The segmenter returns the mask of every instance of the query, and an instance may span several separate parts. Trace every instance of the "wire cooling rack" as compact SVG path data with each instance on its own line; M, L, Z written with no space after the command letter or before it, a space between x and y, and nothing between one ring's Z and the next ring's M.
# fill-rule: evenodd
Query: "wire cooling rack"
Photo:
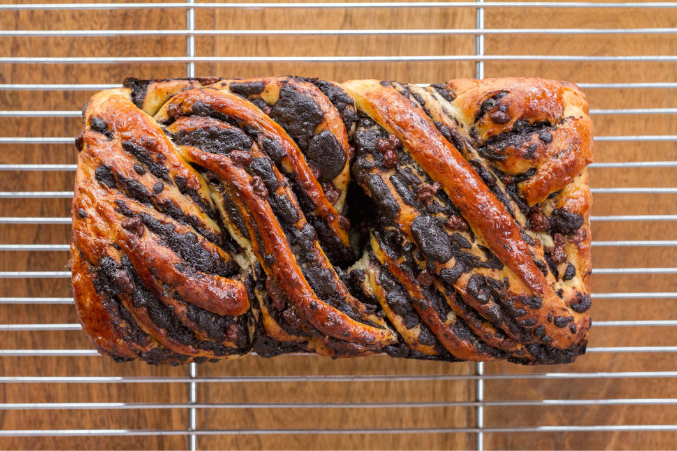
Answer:
M224 446L223 437L254 436L257 442L227 442L229 447L439 447L512 448L543 447L671 447L677 431L676 307L677 237L674 176L677 165L677 88L676 3L506 2L234 3L195 3L191 0L184 3L1 3L0 35L0 170L7 174L0 193L1 270L0 327L0 341L0 383L5 384L0 423L0 447L73 447L74 441L39 442L50 438L87 439L178 436L185 442L152 442L151 446L195 449ZM185 73L174 71L171 76L196 76L196 65L219 64L223 67L264 63L267 71L303 69L325 64L376 67L382 64L458 63L461 70L444 78L519 75L523 69L533 75L569 78L591 94L591 113L596 125L597 162L590 166L595 206L591 220L595 233L593 283L593 330L587 355L569 367L525 368L502 364L381 363L381 357L361 358L356 370L348 364L301 356L279 357L282 366L269 365L267 360L241 369L236 362L173 369L155 374L136 363L126 365L123 376L113 364L88 363L99 356L78 334L70 296L51 284L52 279L67 279L67 230L59 243L44 243L39 238L15 239L22 227L38 236L50 227L68 227L70 190L49 190L48 177L73 183L75 154L56 162L51 149L73 147L73 136L36 136L28 131L31 120L45 124L81 118L78 93L120 86L87 83L65 72L57 83L17 83L16 68L27 65L40 71L52 66L80 69L100 65L140 65L148 63L185 64ZM264 37L271 40L313 38L411 39L417 37L465 39L457 49L434 55L360 53L344 54L278 55L254 46L246 56L196 54L196 39ZM253 10L265 15L302 9L320 17L359 10L366 14L386 9L394 16L404 9L422 15L447 10L464 11L465 25L435 28L396 26L368 30L337 22L335 29L279 29L251 26L196 29L196 13L240 15ZM42 56L40 42L58 46L52 39L175 39L185 39L185 54L126 56ZM110 10L138 15L185 13L184 28L166 29L161 20L153 29L134 29L117 22L93 30L84 23L62 29L50 19L52 13L76 22L81 14L107 14ZM281 400L232 394L246 386L272 386L272 392L338 384L337 396L323 397L315 388ZM290 412L291 423L280 416L231 428L204 412L225 411L246 417L254 410ZM31 414L54 415L66 419L77 410L105 417L96 428L55 427ZM139 385L152 393L142 402L101 401L94 387L125 394L110 387ZM577 40L591 44L589 54L538 53L539 39ZM45 99L44 94L63 96L69 109L37 110L34 105L12 110L26 95ZM529 15L545 11L571 17L571 27L530 28ZM396 384L403 396L355 399L341 394L367 387ZM329 422L337 409L358 417L365 412L388 412L389 421L361 422ZM139 410L139 426L114 428L103 412ZM488 50L484 40L523 38L533 45L498 53ZM27 215L32 206L54 201L60 216ZM624 78L607 64L646 68L642 78ZM620 17L626 26L599 27L594 19L607 11ZM492 12L509 17L510 28L484 27ZM295 421L298 412L311 412L331 424ZM152 421L153 411L169 412L169 428ZM225 387L234 391L212 397L205 387ZM385 437L420 436L418 442L388 441ZM437 409L432 417L405 416L418 410ZM62 371L55 359L66 365L79 361L78 371ZM31 149L39 157L26 164L21 149ZM86 394L77 396L59 390L64 384ZM56 269L42 269L41 261L60 262ZM156 387L168 387L169 395L155 396ZM655 99L658 91L663 102L640 102L643 97ZM332 441L307 441L317 436L333 436ZM22 341L21 333L43 338ZM52 323L50 319L68 318L72 322ZM594 48L598 40L612 48ZM118 446L97 440L94 446ZM632 123L657 125L637 129ZM31 436L32 442L10 441ZM247 374L227 373L230 367ZM601 442L591 437L604 432ZM379 442L362 440L377 435ZM10 184L27 190L8 190ZM408 80L423 83L445 80ZM30 323L37 316L46 322ZM351 441L336 441L346 435Z

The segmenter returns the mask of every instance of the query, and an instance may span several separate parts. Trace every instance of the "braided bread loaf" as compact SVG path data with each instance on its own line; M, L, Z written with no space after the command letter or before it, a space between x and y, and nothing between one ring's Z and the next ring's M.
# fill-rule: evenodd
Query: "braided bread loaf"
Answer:
M214 361L255 352L264 357L299 351L337 357L386 353L392 356L453 361L506 359L521 363L566 363L584 352L589 321L590 233L588 217L591 204L586 167L592 160L592 127L584 94L573 84L537 79L453 80L445 85L419 86L369 80L336 83L312 79L281 77L227 80L218 79L126 80L125 87L96 93L85 109L85 132L76 140L79 156L74 198L71 259L76 306L83 327L99 351L119 360L140 359L152 364Z

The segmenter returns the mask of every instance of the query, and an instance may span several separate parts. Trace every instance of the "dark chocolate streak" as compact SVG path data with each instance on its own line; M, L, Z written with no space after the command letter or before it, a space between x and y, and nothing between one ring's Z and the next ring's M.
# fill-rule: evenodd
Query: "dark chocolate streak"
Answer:
M189 132L181 131L171 136L178 145L189 145L211 153L227 155L234 150L251 151L252 145L252 140L244 133L237 129L217 127L210 127L206 128L197 128Z
M230 84L229 89L233 92L247 98L253 95L259 94L263 92L265 88L265 84L262 82L246 82L244 83L234 82Z
M191 226L211 242L217 242L218 238L213 231L206 228L202 220L193 215L186 215L177 204L170 199L160 200L155 192L151 193L152 192L134 178L129 178L114 172L108 165L100 164L95 171L95 176L98 181L109 188L118 188L128 197L146 205L153 205L161 212L181 223ZM198 205L203 206L204 202L199 198L200 202Z
M296 142L301 150L305 152L308 148L310 141L314 135L314 130L322 121L324 116L318 104L309 96L296 90L291 84L285 84L281 87L279 98L271 110L270 117L282 126L287 132Z
M238 353L236 349L230 348L215 342L198 339L192 331L182 324L178 317L144 285L133 267L125 255L122 260L121 269L131 278L135 285L135 289L131 296L132 305L136 308L144 308L155 326L166 331L170 338L183 345L200 350L212 351L217 356L223 356Z
M347 92L333 83L316 79L306 79L319 88L322 92L328 98L338 111L342 119L347 130L351 130L353 124L359 119L355 108L354 101Z

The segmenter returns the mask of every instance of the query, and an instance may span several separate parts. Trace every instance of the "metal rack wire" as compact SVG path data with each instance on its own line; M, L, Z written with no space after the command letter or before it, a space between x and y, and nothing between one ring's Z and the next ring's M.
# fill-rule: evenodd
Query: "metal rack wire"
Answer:
M36 430L0 429L0 437L117 436L187 436L190 450L198 450L198 436L216 435L429 434L474 433L477 450L484 449L485 435L527 432L597 432L628 431L660 432L677 431L677 424L630 424L485 426L485 408L510 408L518 406L677 406L677 398L608 398L586 399L486 400L484 384L504 380L547 380L662 379L677 378L677 371L558 372L524 373L511 372L486 374L484 363L476 363L473 374L363 375L282 376L272 375L238 376L200 376L199 366L191 364L185 377L83 376L0 376L1 384L185 384L188 391L185 403L76 402L2 403L0 410L40 411L49 410L183 409L189 414L186 429L68 429ZM198 3L188 0L183 3L96 3L0 4L0 12L32 11L137 10L178 9L186 12L185 29L163 30L0 30L0 38L71 37L77 38L100 37L178 36L186 39L186 56L100 57L28 57L0 56L0 68L24 64L64 64L185 63L187 77L195 76L195 63L249 63L253 62L330 63L475 61L475 76L483 79L487 62L507 61L592 62L654 62L677 63L676 55L586 56L582 55L485 55L484 38L490 35L620 35L675 35L677 28L557 28L485 29L485 10L493 8L536 9L540 8L581 9L677 10L677 3L513 2L403 2L355 3ZM469 8L475 11L475 29L433 29L199 30L195 28L195 9L227 9L234 12L249 9L332 9L429 8ZM403 56L196 56L195 38L202 36L349 36L354 35L474 35L474 53L457 55ZM474 427L303 429L224 429L200 428L197 412L201 409L362 409L379 408L406 409L468 407L474 414ZM222 384L307 382L356 384L380 381L398 382L463 381L474 383L474 399L464 401L412 402L286 402L248 403L198 402L198 385L214 383ZM0 84L0 92L93 91L119 86L112 84L8 84ZM94 349L8 349L0 345L0 359L12 357L96 357ZM653 292L605 292L592 294L594 300L677 299L674 283ZM677 346L593 346L586 351L591 354L676 353ZM677 81L625 83L612 81L603 83L578 83L583 89L677 89ZM8 332L74 331L81 329L78 323L16 324L0 323L0 334ZM0 145L36 145L73 144L74 137L27 137L18 129L13 136L0 136ZM81 111L10 110L1 108L0 120L12 118L81 118ZM654 320L617 320L595 321L594 328L651 327L677 327L677 319L662 318ZM590 217L593 223L677 221L676 214L611 215ZM4 164L0 157L0 172L74 172L75 164ZM9 297L0 297L0 307L11 305L33 305L37 308L53 305L71 305L71 297ZM595 142L677 143L677 135L604 135L595 137ZM592 241L595 248L631 247L660 248L677 246L677 240L620 240ZM677 274L677 267L616 267L593 269L595 275ZM661 161L613 162L594 163L591 168L622 170L637 168L677 168L677 160ZM624 115L675 115L677 107L662 108L639 108L591 109L593 116ZM603 187L593 189L594 194L677 194L677 187ZM0 191L0 199L67 199L73 196L71 191ZM68 243L40 244L18 244L0 243L0 252L62 252L68 250ZM0 225L69 225L70 217L0 217ZM23 279L70 278L69 271L22 271L0 271L0 279Z

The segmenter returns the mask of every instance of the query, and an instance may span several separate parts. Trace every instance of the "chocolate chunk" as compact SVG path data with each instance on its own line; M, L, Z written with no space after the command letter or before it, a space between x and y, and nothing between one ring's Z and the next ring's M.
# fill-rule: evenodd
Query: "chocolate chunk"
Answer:
M479 121L480 118L496 107L500 105L500 100L509 94L507 91L501 91L488 98L482 102L475 118L475 122Z
M430 216L420 216L413 220L411 228L412 235L419 248L431 259L440 263L445 263L452 258L451 243L449 237L439 224L437 220Z
M303 274L311 288L320 300L331 304L338 308L338 305L343 301L344 297L340 292L337 285L337 281L333 273L330 269L319 266L313 266L312 265L302 269Z
M522 173L515 175L514 176L516 182L520 182L528 180L536 174L537 170L536 168L532 168Z
M265 88L265 84L260 81L255 82L250 82L246 83L232 82L229 87L230 91L234 93L238 94L246 98L250 96L259 94L263 92Z
M564 235L569 235L575 232L583 225L584 221L583 216L570 212L564 208L554 209L550 217L549 226L549 231L551 234L560 233Z
M461 153L465 148L465 140L458 130L455 128L451 128L444 126L440 127L440 131L445 137L448 141L452 143L455 148Z
M546 144L548 144L551 142L552 142L553 137L551 133L549 131L545 130L539 134L539 139Z
M476 262L474 266L493 269L502 270L504 266L500 259L496 255L492 253L490 249L484 246L478 245L478 248L484 252L486 259L484 262L480 261Z
M575 334L577 332L577 328L575 324L574 325L573 323L569 325L569 330L570 328L571 333Z
M172 224L161 221L146 213L141 213L140 216L144 224L149 230L162 238L166 246L168 247L193 267L197 270L210 274L215 274L224 277L232 277L239 269L238 265L232 260L224 261L220 254L211 251L206 248L196 234L191 232L182 233L176 230L176 226Z
M453 233L451 236L451 240L457 244L462 248L467 249L471 249L472 247L471 243L461 235L457 233Z
M569 322L573 321L573 317L568 317L556 316L553 323L557 327L562 328L566 326Z
M583 313L587 311L591 306L591 299L589 295L583 293L577 292L576 295L576 299L571 302L570 305L573 310L578 313Z
M197 116L206 117L210 117L219 120L232 126L236 126L236 121L229 116L211 107L211 106L199 101L193 103L190 107L190 113ZM181 107L183 108L183 104Z
M84 144L84 135L82 132L75 137L75 146L78 151L79 152L83 150Z
M542 261L538 260L534 260L535 265L537 266L539 270L543 273L543 275L547 277L548 273L549 273L548 266L547 264Z
M572 279L576 274L576 269L574 265L570 263L567 263L567 265L566 269L562 278L562 280L567 281Z
M241 215L235 204L233 202L229 195L224 195L223 206L228 218L236 227L240 233L243 237L249 239L250 237Z
M542 306L542 301L539 297L535 296L532 297L520 296L520 300L524 305L528 305L530 307L534 309L540 309Z
M282 146L279 142L273 139L266 137L264 137L261 142L262 147L264 151L276 164L286 156L286 152Z
M320 172L322 181L330 181L340 175L344 168L347 160L346 153L334 135L329 130L325 130L313 137L310 142L306 152L306 157Z
M529 328L534 326L538 323L536 318L528 318L517 323L520 327Z
M545 333L545 326L541 325L540 325L533 330L533 335L538 338L538 337L542 337Z
M432 346L438 343L438 341L435 335L425 323L421 323L420 332L418 337L418 341L423 345Z
M140 175L144 175L147 171L143 166L138 163L134 163L133 167L136 173Z
M499 110L490 114L490 117L493 122L497 124L504 124L509 123L511 119L510 115L506 112Z
M324 115L316 101L311 97L296 90L294 86L285 83L280 90L280 94L279 99L271 110L270 117L281 125L296 142L302 151L307 150L311 139L314 137L314 131L318 125L322 122Z
M468 282L466 289L469 294L478 301L477 302L483 305L487 304L493 300L491 293L487 285L485 276L473 275Z
M404 322L406 328L410 329L421 323L420 317L416 312L414 308L413 302L406 289L396 280L381 268L379 272L378 282L382 286L388 305L394 313L400 316Z
M496 327L501 327L504 321L504 317L498 305L494 305L484 312L486 316Z
M265 158L255 158L249 166L253 173L260 178L270 192L275 192L279 187L279 182L272 165L269 159Z
M114 188L118 185L114 174L111 168L105 164L101 164L96 168L95 173L95 177L98 182L110 188Z
M535 143L531 143L527 148L523 155L523 158L527 159L531 159L535 158L535 153L539 146Z
M447 90L445 85L443 84L431 84L430 87L435 89L436 92L446 100L451 103L454 99L453 93L451 93Z
M398 173L389 177L389 179L393 186L404 202L406 204L415 208L420 207L418 200L416 195L412 189L413 188L410 180L403 171L398 170Z
M298 212L290 200L286 195L281 195L273 194L268 197L268 201L274 213L283 224L290 225L296 223L300 217Z
M87 212L82 208L78 208L78 216L83 219L88 217Z
M137 180L133 178L127 178L118 173L118 184L120 189L128 196L142 203L147 204L151 204L151 193L146 187ZM167 205L162 205L162 211L171 216L171 213L167 211ZM176 214L181 217L184 214L178 208Z
M90 130L100 133L106 136L111 141L114 137L113 133L109 129L108 124L104 120L99 117L90 117Z
M513 316L517 318L525 315L528 313L527 311L523 309L518 308L513 310Z
M393 220L397 218L400 211L400 205L392 195L388 187L382 179L376 174L369 174L367 177L367 184L372 198L379 208L382 213L388 218Z
M165 187L163 183L159 181L154 184L153 189L154 194L159 194L163 191Z

